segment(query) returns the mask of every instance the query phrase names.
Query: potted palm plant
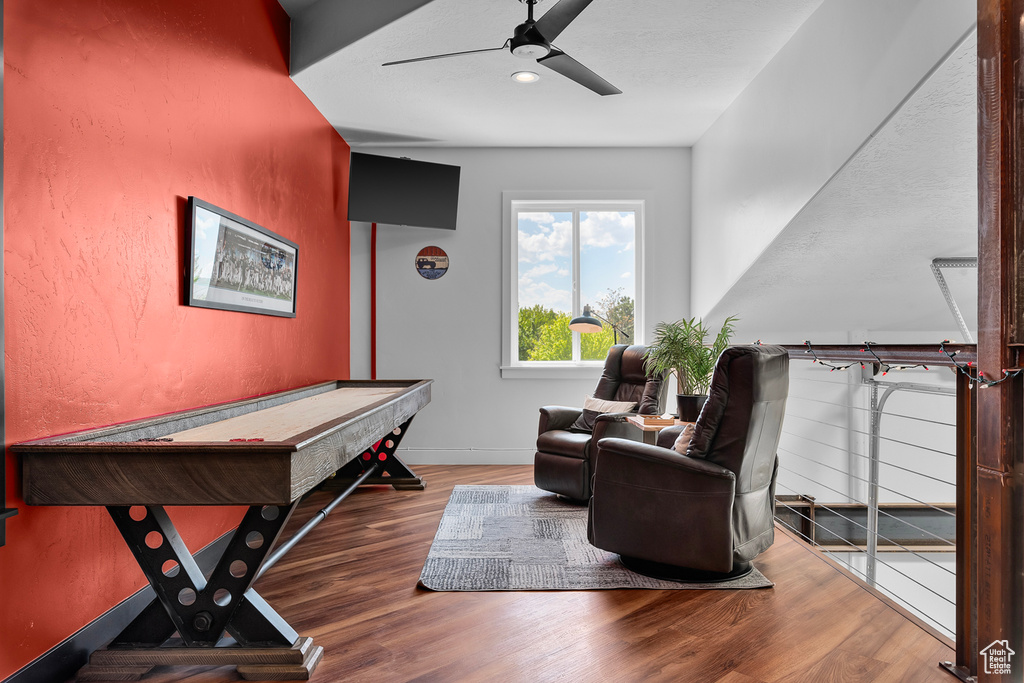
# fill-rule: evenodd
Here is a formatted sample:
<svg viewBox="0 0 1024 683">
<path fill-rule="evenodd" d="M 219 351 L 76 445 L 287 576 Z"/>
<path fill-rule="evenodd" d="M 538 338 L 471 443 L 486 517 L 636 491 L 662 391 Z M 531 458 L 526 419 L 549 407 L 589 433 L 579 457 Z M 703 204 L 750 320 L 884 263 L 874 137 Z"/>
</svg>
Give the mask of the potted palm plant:
<svg viewBox="0 0 1024 683">
<path fill-rule="evenodd" d="M 650 375 L 670 372 L 675 376 L 677 387 L 677 403 L 679 419 L 690 422 L 695 421 L 707 396 L 714 367 L 719 356 L 728 345 L 733 332 L 733 325 L 738 318 L 730 316 L 725 321 L 711 345 L 706 343 L 710 331 L 699 318 L 659 323 L 655 327 L 653 343 L 649 346 L 645 359 L 645 369 Z"/>
</svg>

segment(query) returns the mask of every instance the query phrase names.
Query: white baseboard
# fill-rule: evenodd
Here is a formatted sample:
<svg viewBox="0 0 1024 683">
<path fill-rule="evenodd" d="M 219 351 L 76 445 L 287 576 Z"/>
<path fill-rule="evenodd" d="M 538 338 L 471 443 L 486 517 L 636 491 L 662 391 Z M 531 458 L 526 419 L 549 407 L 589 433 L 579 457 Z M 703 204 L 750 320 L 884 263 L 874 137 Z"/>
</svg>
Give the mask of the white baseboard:
<svg viewBox="0 0 1024 683">
<path fill-rule="evenodd" d="M 535 451 L 531 449 L 445 449 L 438 448 L 424 449 L 405 449 L 399 448 L 396 455 L 409 465 L 424 464 L 451 465 L 490 465 L 533 464 Z"/>
</svg>

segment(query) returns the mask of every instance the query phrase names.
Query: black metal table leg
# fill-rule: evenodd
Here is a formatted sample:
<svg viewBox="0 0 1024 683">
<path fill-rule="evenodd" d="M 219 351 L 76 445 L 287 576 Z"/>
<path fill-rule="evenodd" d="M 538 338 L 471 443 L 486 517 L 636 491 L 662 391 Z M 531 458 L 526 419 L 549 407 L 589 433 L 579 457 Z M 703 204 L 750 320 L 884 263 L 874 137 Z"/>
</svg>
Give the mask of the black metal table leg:
<svg viewBox="0 0 1024 683">
<path fill-rule="evenodd" d="M 114 676 L 144 674 L 150 667 L 162 664 L 237 664 L 243 677 L 254 676 L 265 680 L 307 678 L 321 658 L 323 649 L 300 637 L 251 587 L 261 566 L 297 505 L 298 500 L 286 506 L 250 506 L 207 581 L 162 506 L 112 506 L 107 509 L 157 596 L 107 647 L 90 657 L 90 665 L 79 671 L 79 680 L 106 680 Z M 168 641 L 176 631 L 181 640 Z"/>
<path fill-rule="evenodd" d="M 334 478 L 326 481 L 323 486 L 326 489 L 343 488 L 356 479 L 373 462 L 380 463 L 380 475 L 367 478 L 363 483 L 369 485 L 391 485 L 397 490 L 423 490 L 426 485 L 425 480 L 413 472 L 395 453 L 413 418 L 411 418 L 336 472 Z"/>
<path fill-rule="evenodd" d="M 273 546 L 297 503 L 286 507 L 270 506 L 251 506 L 232 536 L 208 583 L 162 506 L 108 507 L 109 512 L 154 590 L 163 609 L 163 616 L 150 607 L 129 627 L 136 635 L 140 630 L 159 636 L 162 631 L 152 623 L 169 620 L 187 646 L 214 647 L 236 613 L 249 599 L 250 586 L 262 562 Z M 276 646 L 293 644 L 298 635 L 277 616 L 284 628 L 268 638 L 261 638 L 260 642 Z M 119 636 L 112 645 L 158 645 L 161 641 L 132 639 L 124 640 Z"/>
</svg>

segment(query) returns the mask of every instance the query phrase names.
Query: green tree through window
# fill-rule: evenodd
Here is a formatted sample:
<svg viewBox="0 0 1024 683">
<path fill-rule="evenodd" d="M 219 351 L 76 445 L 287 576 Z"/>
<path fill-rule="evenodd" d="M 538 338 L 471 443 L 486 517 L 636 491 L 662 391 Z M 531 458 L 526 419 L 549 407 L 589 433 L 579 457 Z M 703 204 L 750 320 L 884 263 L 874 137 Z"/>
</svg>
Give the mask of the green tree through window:
<svg viewBox="0 0 1024 683">
<path fill-rule="evenodd" d="M 542 329 L 555 321 L 558 315 L 554 310 L 548 309 L 539 304 L 519 310 L 519 361 L 532 360 L 531 356 L 537 343 L 540 339 Z"/>
<path fill-rule="evenodd" d="M 592 307 L 594 311 L 608 322 L 602 321 L 602 332 L 598 333 L 585 334 L 581 335 L 581 356 L 583 360 L 604 360 L 610 347 L 615 341 L 614 329 L 607 323 L 614 324 L 625 335 L 619 334 L 618 343 L 632 344 L 634 333 L 634 303 L 632 298 L 624 295 L 624 289 L 620 287 L 615 289 L 608 289 L 606 294 Z"/>
<path fill-rule="evenodd" d="M 603 361 L 616 338 L 613 326 L 618 329 L 618 343 L 637 343 L 643 308 L 637 290 L 642 279 L 643 201 L 609 197 L 586 200 L 510 200 L 512 292 L 506 314 L 513 329 L 507 338 L 511 353 L 502 359 L 510 366 L 542 362 L 573 363 Z M 604 320 L 601 331 L 594 333 L 571 332 L 567 326 L 571 319 L 582 314 L 585 307 Z"/>
<path fill-rule="evenodd" d="M 519 359 L 529 361 L 570 361 L 572 353 L 572 335 L 569 329 L 570 316 L 538 305 L 519 310 Z M 608 291 L 595 308 L 597 313 L 625 330 L 633 331 L 633 302 L 631 298 L 623 296 L 621 289 Z M 581 357 L 585 360 L 604 360 L 609 349 L 614 343 L 615 333 L 610 325 L 603 323 L 601 332 L 581 335 Z M 618 343 L 632 343 L 632 338 L 620 338 Z"/>
</svg>

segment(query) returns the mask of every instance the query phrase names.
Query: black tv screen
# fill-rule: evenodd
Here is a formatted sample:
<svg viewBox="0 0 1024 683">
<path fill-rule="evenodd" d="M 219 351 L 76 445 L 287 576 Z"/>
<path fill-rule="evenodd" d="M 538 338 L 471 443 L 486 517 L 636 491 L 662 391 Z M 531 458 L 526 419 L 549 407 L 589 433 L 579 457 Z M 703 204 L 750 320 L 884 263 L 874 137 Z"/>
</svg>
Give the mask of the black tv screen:
<svg viewBox="0 0 1024 683">
<path fill-rule="evenodd" d="M 439 228 L 454 230 L 456 226 L 460 173 L 460 167 L 450 165 L 352 152 L 350 162 L 348 220 L 412 226 Z"/>
</svg>

